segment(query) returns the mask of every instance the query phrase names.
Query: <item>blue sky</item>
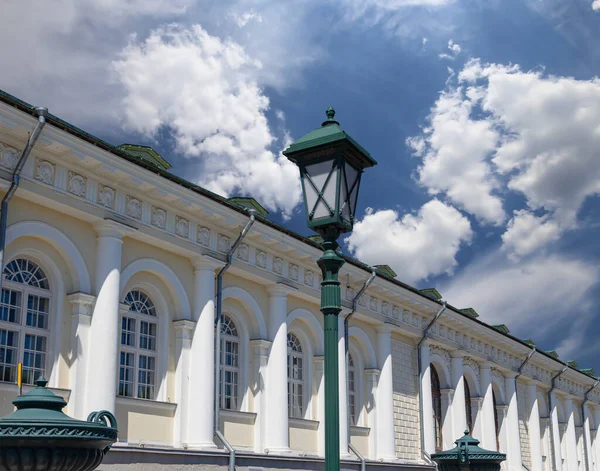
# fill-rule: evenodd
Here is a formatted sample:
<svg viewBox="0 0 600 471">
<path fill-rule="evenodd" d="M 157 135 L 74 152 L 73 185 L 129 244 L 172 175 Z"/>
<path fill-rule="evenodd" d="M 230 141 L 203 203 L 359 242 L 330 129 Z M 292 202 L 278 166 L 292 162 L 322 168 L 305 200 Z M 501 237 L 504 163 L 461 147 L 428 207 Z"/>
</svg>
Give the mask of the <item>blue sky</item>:
<svg viewBox="0 0 600 471">
<path fill-rule="evenodd" d="M 4 65 L 0 88 L 33 104 L 48 106 L 51 112 L 115 144 L 130 142 L 152 145 L 174 164 L 173 172 L 225 195 L 252 195 L 270 210 L 272 219 L 306 235 L 296 170 L 279 153 L 288 143 L 319 125 L 329 104 L 335 108 L 342 127 L 370 151 L 380 164 L 365 174 L 359 204 L 360 221 L 345 242 L 345 250 L 369 264 L 391 264 L 401 280 L 420 287 L 437 287 L 449 302 L 460 307 L 474 307 L 487 323 L 506 323 L 516 337 L 533 338 L 542 350 L 557 349 L 564 360 L 577 359 L 581 367 L 600 368 L 597 342 L 600 289 L 598 264 L 600 165 L 600 0 L 308 0 L 283 2 L 268 0 L 63 0 L 51 6 L 30 0 L 10 1 L 0 21 L 0 55 Z"/>
</svg>

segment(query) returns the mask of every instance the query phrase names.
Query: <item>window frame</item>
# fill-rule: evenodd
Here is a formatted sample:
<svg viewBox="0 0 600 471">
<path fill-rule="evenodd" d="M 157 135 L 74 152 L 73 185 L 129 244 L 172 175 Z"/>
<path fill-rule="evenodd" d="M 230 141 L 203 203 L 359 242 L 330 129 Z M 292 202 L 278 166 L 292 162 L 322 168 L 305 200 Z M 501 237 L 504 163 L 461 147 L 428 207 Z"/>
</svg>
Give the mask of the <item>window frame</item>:
<svg viewBox="0 0 600 471">
<path fill-rule="evenodd" d="M 242 346 L 240 331 L 235 319 L 231 316 L 224 313 L 221 325 L 220 356 L 219 363 L 220 367 L 219 376 L 219 406 L 221 410 L 240 411 L 242 404 L 240 392 L 241 392 L 241 376 L 242 372 L 240 367 Z M 225 359 L 227 342 L 236 346 L 234 354 L 237 361 L 232 365 L 226 365 L 224 361 Z M 224 379 L 225 377 L 223 373 L 230 373 L 232 376 L 233 393 L 230 395 L 224 395 Z M 229 399 L 233 402 L 233 407 L 226 407 Z M 233 329 L 230 328 L 228 333 L 224 330 L 233 325 Z"/>
<path fill-rule="evenodd" d="M 357 374 L 358 370 L 351 352 L 348 352 L 347 384 L 348 392 L 348 417 L 350 426 L 357 426 L 360 413 L 357 400 L 358 396 L 357 386 L 358 382 L 358 376 Z"/>
<path fill-rule="evenodd" d="M 156 306 L 150 295 L 142 289 L 135 287 L 127 291 L 123 303 L 130 306 L 129 310 L 121 312 L 120 318 L 118 374 L 116 396 L 120 397 L 152 401 L 157 401 L 159 393 L 159 345 L 160 321 Z M 131 305 L 139 303 L 139 299 L 134 300 L 131 304 L 127 302 L 128 296 L 135 291 L 144 296 L 151 306 L 150 310 L 155 314 L 131 310 Z M 154 340 L 154 349 L 148 349 L 140 346 L 142 337 L 141 325 L 147 323 L 149 327 L 153 324 L 155 329 L 154 335 L 148 334 L 146 338 Z M 134 332 L 134 345 L 123 344 L 123 323 L 125 319 L 134 321 L 135 325 L 134 330 L 126 330 L 126 332 Z M 140 383 L 140 370 L 154 373 L 153 382 Z M 121 378 L 121 370 L 125 367 L 133 370 L 133 381 L 127 381 Z M 153 371 L 149 368 L 140 368 L 141 357 L 145 357 L 148 362 L 151 358 L 154 363 Z M 123 383 L 132 384 L 132 395 L 121 394 L 121 387 Z M 133 355 L 133 366 L 124 365 L 121 360 L 123 355 Z M 147 391 L 151 388 L 151 397 L 142 397 L 145 395 L 140 393 L 140 386 Z"/>
<path fill-rule="evenodd" d="M 469 435 L 473 433 L 473 425 L 472 402 L 472 398 L 467 378 L 463 375 L 464 391 L 465 408 L 466 416 L 466 425 L 469 431 Z"/>
<path fill-rule="evenodd" d="M 51 321 L 54 315 L 52 286 L 47 275 L 48 271 L 37 262 L 25 256 L 16 256 L 6 263 L 1 275 L 3 280 L 2 291 L 6 290 L 19 293 L 19 322 L 13 322 L 0 320 L 0 330 L 16 333 L 17 338 L 16 353 L 17 364 L 9 365 L 14 367 L 14 379 L 4 380 L 4 372 L 7 364 L 3 363 L 1 370 L 0 382 L 11 383 L 17 383 L 17 365 L 23 362 L 23 384 L 34 385 L 37 378 L 36 372 L 49 378 L 52 367 L 52 353 L 51 344 L 53 332 Z M 8 279 L 6 271 L 11 264 L 16 263 L 22 260 L 35 267 L 33 274 L 39 273 L 43 275 L 42 279 L 45 283 L 46 288 Z M 36 368 L 35 364 L 31 367 L 25 366 L 25 340 L 27 336 L 40 337 L 44 339 L 45 343 L 44 356 L 41 368 Z M 30 296 L 47 299 L 47 307 L 45 323 L 46 327 L 27 326 Z M 32 371 L 31 381 L 27 381 L 28 371 Z M 0 296 L 0 306 L 6 305 L 2 302 Z M 35 355 L 38 350 L 30 350 Z"/>
<path fill-rule="evenodd" d="M 430 364 L 431 387 L 432 403 L 434 426 L 435 451 L 438 452 L 443 450 L 443 424 L 441 392 L 441 385 L 438 372 L 433 364 Z"/>
<path fill-rule="evenodd" d="M 307 370 L 305 351 L 299 338 L 294 332 L 288 332 L 287 337 L 287 376 L 288 392 L 287 396 L 288 402 L 288 417 L 294 419 L 303 419 L 306 412 L 306 376 Z M 293 378 L 291 374 L 292 370 L 293 359 L 300 360 L 300 366 L 301 378 Z M 294 397 L 299 397 L 299 401 L 293 401 Z M 300 389 L 300 394 L 296 393 Z M 291 341 L 295 338 L 295 342 Z M 301 388 L 294 388 L 298 386 Z"/>
</svg>

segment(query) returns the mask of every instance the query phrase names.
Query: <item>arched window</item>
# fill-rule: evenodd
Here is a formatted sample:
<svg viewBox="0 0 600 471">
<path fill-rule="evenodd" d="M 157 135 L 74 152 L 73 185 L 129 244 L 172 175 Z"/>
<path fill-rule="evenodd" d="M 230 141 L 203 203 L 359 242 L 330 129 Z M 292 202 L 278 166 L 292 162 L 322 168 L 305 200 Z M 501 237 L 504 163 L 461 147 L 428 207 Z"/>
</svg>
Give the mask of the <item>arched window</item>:
<svg viewBox="0 0 600 471">
<path fill-rule="evenodd" d="M 149 297 L 143 292 L 139 290 L 131 290 L 126 296 L 124 301 L 129 307 L 129 311 L 122 315 L 121 322 L 120 357 L 120 362 L 118 392 L 118 396 L 133 397 L 154 400 L 156 392 L 157 335 L 157 319 L 155 306 Z"/>
<path fill-rule="evenodd" d="M 495 434 L 496 438 L 496 451 L 500 451 L 500 441 L 499 443 L 500 429 L 499 420 L 498 409 L 495 392 L 492 390 L 493 407 L 494 411 Z"/>
<path fill-rule="evenodd" d="M 24 258 L 18 258 L 8 263 L 2 272 L 4 280 L 0 302 L 0 381 L 17 382 L 17 366 L 19 362 L 23 362 L 23 384 L 33 384 L 40 375 L 44 374 L 47 366 L 47 354 L 49 331 L 50 298 L 49 283 L 45 274 L 41 268 L 33 262 Z"/>
<path fill-rule="evenodd" d="M 471 396 L 469 386 L 467 380 L 463 376 L 464 388 L 465 402 L 466 416 L 466 420 L 467 428 L 472 435 L 473 429 L 472 409 L 471 402 Z"/>
<path fill-rule="evenodd" d="M 288 371 L 288 413 L 291 418 L 303 418 L 304 412 L 303 400 L 304 372 L 304 365 L 303 363 L 304 357 L 301 345 L 299 340 L 293 333 L 288 333 L 287 339 L 288 351 L 287 359 Z"/>
<path fill-rule="evenodd" d="M 348 352 L 348 397 L 349 417 L 351 425 L 356 425 L 356 377 L 356 373 L 353 359 L 351 354 Z"/>
<path fill-rule="evenodd" d="M 441 395 L 441 390 L 439 377 L 435 368 L 432 364 L 430 367 L 431 377 L 431 388 L 433 407 L 434 423 L 435 443 L 436 451 L 441 451 L 443 447 L 442 426 L 442 418 Z"/>
<path fill-rule="evenodd" d="M 220 378 L 220 408 L 230 410 L 238 410 L 238 392 L 240 371 L 239 364 L 240 338 L 237 328 L 233 320 L 228 316 L 224 314 L 221 326 L 221 356 L 220 363 L 221 367 Z"/>
</svg>

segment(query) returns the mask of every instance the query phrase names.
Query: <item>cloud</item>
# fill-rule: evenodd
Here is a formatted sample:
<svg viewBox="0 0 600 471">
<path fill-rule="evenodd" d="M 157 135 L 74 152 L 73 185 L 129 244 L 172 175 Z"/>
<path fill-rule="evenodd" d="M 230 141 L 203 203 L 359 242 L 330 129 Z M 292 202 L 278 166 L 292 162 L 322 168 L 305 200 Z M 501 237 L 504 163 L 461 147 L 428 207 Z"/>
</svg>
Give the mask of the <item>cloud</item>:
<svg viewBox="0 0 600 471">
<path fill-rule="evenodd" d="M 251 10 L 245 12 L 241 14 L 233 14 L 234 19 L 238 27 L 242 28 L 247 25 L 251 21 L 262 22 L 262 16 L 251 9 Z"/>
<path fill-rule="evenodd" d="M 503 247 L 508 253 L 510 258 L 516 261 L 521 257 L 532 253 L 545 246 L 550 242 L 558 240 L 561 232 L 561 229 L 557 222 L 549 218 L 548 215 L 538 217 L 526 210 L 517 210 L 507 226 L 506 232 L 502 235 Z"/>
<path fill-rule="evenodd" d="M 457 263 L 455 256 L 462 245 L 471 242 L 472 232 L 469 221 L 456 209 L 435 199 L 424 204 L 416 214 L 407 214 L 401 217 L 395 210 L 383 210 L 367 213 L 363 219 L 355 223 L 353 231 L 345 240 L 351 252 L 360 259 L 373 265 L 380 264 L 389 264 L 399 275 L 399 279 L 411 283 L 436 275 L 452 272 Z"/>
<path fill-rule="evenodd" d="M 237 193 L 253 195 L 269 210 L 280 210 L 288 217 L 301 198 L 297 168 L 283 156 L 272 151 L 271 147 L 276 145 L 265 114 L 269 107 L 269 101 L 256 82 L 256 74 L 262 64 L 249 56 L 239 44 L 210 35 L 198 24 L 189 29 L 174 25 L 153 31 L 144 41 L 133 40 L 122 52 L 119 60 L 113 63 L 115 74 L 127 93 L 122 104 L 124 122 L 131 129 L 152 137 L 165 128 L 171 132 L 179 152 L 189 159 L 196 159 L 201 168 L 199 183 L 217 193 L 227 196 Z"/>
<path fill-rule="evenodd" d="M 471 265 L 439 288 L 449 303 L 460 308 L 473 307 L 478 313 L 483 321 L 493 324 L 506 324 L 513 335 L 523 338 L 531 337 L 536 341 L 548 343 L 551 335 L 561 326 L 561 338 L 566 342 L 573 336 L 578 335 L 578 329 L 573 328 L 573 310 L 577 309 L 579 317 L 589 317 L 592 313 L 592 300 L 588 299 L 591 288 L 599 282 L 598 269 L 591 263 L 560 256 L 539 256 L 517 264 L 509 262 L 497 251 L 492 254 Z M 556 345 L 547 345 L 545 349 L 550 349 Z"/>
<path fill-rule="evenodd" d="M 500 138 L 491 121 L 472 119 L 471 113 L 478 100 L 476 96 L 465 94 L 461 87 L 442 92 L 432 109 L 427 121 L 428 126 L 424 129 L 422 135 L 409 138 L 407 143 L 422 162 L 417 172 L 417 179 L 433 195 L 444 193 L 453 203 L 479 218 L 486 223 L 501 224 L 506 218 L 500 197 L 495 194 L 499 186 L 489 162 L 491 152 L 495 149 Z"/>
<path fill-rule="evenodd" d="M 594 0 L 591 5 L 593 10 L 600 10 L 600 0 Z"/>
<path fill-rule="evenodd" d="M 461 48 L 459 44 L 455 43 L 451 38 L 448 42 L 448 46 L 447 47 L 450 52 L 450 54 L 446 53 L 443 53 L 439 54 L 439 58 L 444 59 L 454 60 L 460 53 L 461 52 Z"/>
</svg>

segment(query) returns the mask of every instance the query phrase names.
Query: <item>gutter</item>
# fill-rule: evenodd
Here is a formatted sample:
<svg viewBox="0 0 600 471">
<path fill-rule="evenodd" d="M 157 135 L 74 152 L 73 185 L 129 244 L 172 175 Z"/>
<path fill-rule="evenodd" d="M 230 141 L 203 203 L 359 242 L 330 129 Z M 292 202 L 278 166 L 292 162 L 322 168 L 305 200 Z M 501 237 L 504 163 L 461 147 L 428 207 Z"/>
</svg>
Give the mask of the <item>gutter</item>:
<svg viewBox="0 0 600 471">
<path fill-rule="evenodd" d="M 547 393 L 549 408 L 550 431 L 551 445 L 553 450 L 552 459 L 552 469 L 555 471 L 557 470 L 556 454 L 556 450 L 554 449 L 555 441 L 553 425 L 553 413 L 554 405 L 552 399 L 552 393 L 556 388 L 556 381 L 560 376 L 566 372 L 569 367 L 565 366 L 562 370 L 553 377 L 551 381 L 551 388 Z"/>
<path fill-rule="evenodd" d="M 34 146 L 46 123 L 46 117 L 48 113 L 47 109 L 42 107 L 38 107 L 34 109 L 38 117 L 38 121 L 31 133 L 12 174 L 10 187 L 4 196 L 0 205 L 0 270 L 4 269 L 4 252 L 6 241 L 7 222 L 8 204 L 16 191 L 20 183 L 20 174 Z M 2 287 L 2 277 L 0 274 L 0 291 Z"/>
<path fill-rule="evenodd" d="M 585 423 L 586 419 L 584 409 L 585 404 L 589 401 L 588 396 L 595 388 L 600 382 L 600 380 L 597 379 L 593 385 L 584 395 L 584 399 L 581 406 L 581 416 L 583 421 L 584 431 L 584 453 L 586 466 L 585 469 L 590 471 L 589 460 L 589 454 L 591 450 L 588 450 L 588 443 L 585 436 Z"/>
<path fill-rule="evenodd" d="M 218 273 L 216 277 L 217 290 L 216 309 L 216 317 L 215 321 L 216 329 L 216 334 L 215 339 L 216 345 L 215 354 L 214 383 L 215 387 L 214 396 L 214 435 L 222 442 L 224 446 L 229 452 L 229 471 L 235 471 L 235 461 L 236 457 L 234 448 L 224 435 L 220 429 L 220 367 L 221 345 L 222 307 L 222 282 L 223 276 L 232 264 L 232 259 L 235 252 L 255 221 L 256 209 L 248 210 L 250 217 L 237 239 L 226 255 L 226 264 Z"/>
<path fill-rule="evenodd" d="M 526 358 L 522 363 L 518 369 L 518 374 L 514 377 L 515 389 L 515 396 L 517 393 L 517 380 L 522 374 L 522 372 L 525 366 L 529 361 L 535 353 L 537 351 L 534 345 Z M 519 452 L 521 455 L 522 445 L 522 440 L 520 432 L 518 435 L 519 441 Z M 532 471 L 525 464 L 521 462 L 521 466 L 527 471 Z M 518 400 L 516 400 L 517 410 L 517 417 L 518 415 Z"/>
<path fill-rule="evenodd" d="M 418 368 L 419 398 L 419 413 L 421 426 L 419 427 L 420 431 L 420 437 L 421 453 L 428 463 L 435 465 L 436 469 L 438 468 L 437 463 L 433 462 L 429 454 L 425 449 L 424 440 L 423 413 L 423 394 L 421 376 L 423 369 L 421 353 L 421 347 L 424 342 L 428 338 L 429 332 L 434 323 L 439 319 L 446 309 L 447 303 L 444 301 L 441 308 L 437 313 L 433 319 L 424 330 L 423 335 L 417 346 Z"/>
<path fill-rule="evenodd" d="M 377 272 L 373 269 L 369 278 L 365 282 L 362 287 L 353 299 L 351 312 L 344 318 L 344 331 L 346 374 L 348 374 L 348 368 L 349 360 L 348 362 L 349 348 L 349 320 L 355 313 L 357 308 L 358 300 L 364 293 L 377 276 Z M 348 439 L 347 440 L 349 449 L 354 453 L 361 463 L 361 471 L 366 471 L 366 459 L 354 446 L 351 442 L 350 423 L 350 418 L 347 414 L 348 423 L 347 428 Z M 349 392 L 347 387 L 346 389 L 346 395 L 349 400 Z"/>
</svg>

